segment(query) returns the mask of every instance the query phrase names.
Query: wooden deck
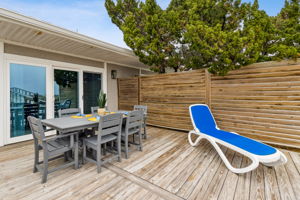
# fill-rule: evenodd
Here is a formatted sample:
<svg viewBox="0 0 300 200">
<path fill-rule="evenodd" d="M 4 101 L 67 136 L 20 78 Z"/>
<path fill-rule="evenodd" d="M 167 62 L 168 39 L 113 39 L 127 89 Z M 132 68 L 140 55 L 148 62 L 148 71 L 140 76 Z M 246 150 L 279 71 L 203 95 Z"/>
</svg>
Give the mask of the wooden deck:
<svg viewBox="0 0 300 200">
<path fill-rule="evenodd" d="M 150 137 L 144 142 L 144 152 L 133 151 L 128 160 L 123 159 L 121 163 L 115 162 L 105 166 L 100 174 L 97 174 L 95 165 L 90 163 L 86 164 L 78 170 L 68 168 L 50 174 L 46 184 L 41 184 L 41 175 L 38 173 L 32 174 L 33 154 L 33 145 L 31 141 L 7 146 L 0 148 L 0 199 L 73 199 L 97 199 L 101 200 L 108 199 L 132 200 L 137 199 L 170 199 L 174 200 L 191 199 L 205 200 L 210 199 L 218 199 L 222 200 L 229 199 L 241 200 L 266 199 L 300 199 L 300 155 L 297 153 L 284 151 L 289 161 L 286 165 L 270 168 L 260 166 L 253 172 L 241 175 L 237 175 L 228 171 L 212 147 L 205 140 L 196 148 L 189 146 L 186 133 L 151 127 L 147 129 Z M 230 150 L 224 149 L 227 155 L 235 166 L 245 166 L 249 160 Z"/>
</svg>

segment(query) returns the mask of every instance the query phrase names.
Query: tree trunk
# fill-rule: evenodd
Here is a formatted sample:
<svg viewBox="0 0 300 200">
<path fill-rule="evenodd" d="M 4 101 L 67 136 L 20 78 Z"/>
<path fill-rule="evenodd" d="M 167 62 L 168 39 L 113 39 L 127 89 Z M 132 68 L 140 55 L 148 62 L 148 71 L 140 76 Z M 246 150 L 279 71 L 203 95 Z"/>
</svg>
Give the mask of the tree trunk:
<svg viewBox="0 0 300 200">
<path fill-rule="evenodd" d="M 159 66 L 159 73 L 161 74 L 166 73 L 165 68 L 164 66 Z"/>
</svg>

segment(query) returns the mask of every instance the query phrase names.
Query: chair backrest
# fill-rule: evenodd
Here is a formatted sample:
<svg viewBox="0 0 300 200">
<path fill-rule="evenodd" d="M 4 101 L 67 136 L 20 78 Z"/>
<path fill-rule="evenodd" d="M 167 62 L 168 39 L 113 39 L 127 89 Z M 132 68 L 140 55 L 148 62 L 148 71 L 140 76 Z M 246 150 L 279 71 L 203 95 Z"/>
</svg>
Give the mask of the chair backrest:
<svg viewBox="0 0 300 200">
<path fill-rule="evenodd" d="M 38 119 L 32 116 L 28 116 L 27 119 L 29 123 L 29 125 L 31 129 L 32 135 L 33 133 L 34 140 L 38 142 L 38 140 L 40 144 L 41 142 L 45 137 L 44 130 L 40 119 Z"/>
<path fill-rule="evenodd" d="M 101 138 L 103 136 L 111 134 L 117 134 L 120 138 L 121 133 L 122 123 L 123 120 L 122 115 L 121 113 L 114 113 L 116 114 L 111 114 L 103 116 L 100 117 L 98 129 L 98 144 L 100 144 Z"/>
<path fill-rule="evenodd" d="M 69 99 L 65 100 L 61 105 L 61 109 L 66 109 L 70 108 L 71 104 L 72 101 Z"/>
<path fill-rule="evenodd" d="M 144 115 L 148 114 L 147 113 L 147 106 L 143 105 L 134 105 L 134 110 L 139 110 L 143 111 Z"/>
<path fill-rule="evenodd" d="M 99 106 L 94 106 L 96 107 L 91 107 L 91 114 L 97 113 L 97 111 L 99 108 Z"/>
<path fill-rule="evenodd" d="M 209 108 L 206 104 L 194 104 L 189 107 L 190 112 L 190 116 L 194 127 L 194 129 L 198 129 L 201 132 L 205 132 L 211 130 L 215 130 L 217 127 L 215 120 Z"/>
<path fill-rule="evenodd" d="M 68 109 L 59 110 L 58 112 L 59 118 L 63 117 L 67 117 L 73 115 L 79 114 L 81 113 L 81 109 L 79 108 L 70 108 Z"/>
<path fill-rule="evenodd" d="M 127 134 L 129 133 L 133 133 L 137 132 L 141 130 L 144 117 L 144 115 L 143 111 L 139 110 L 135 110 L 137 111 L 132 111 L 128 113 L 126 121 L 125 129 L 125 133 Z"/>
</svg>

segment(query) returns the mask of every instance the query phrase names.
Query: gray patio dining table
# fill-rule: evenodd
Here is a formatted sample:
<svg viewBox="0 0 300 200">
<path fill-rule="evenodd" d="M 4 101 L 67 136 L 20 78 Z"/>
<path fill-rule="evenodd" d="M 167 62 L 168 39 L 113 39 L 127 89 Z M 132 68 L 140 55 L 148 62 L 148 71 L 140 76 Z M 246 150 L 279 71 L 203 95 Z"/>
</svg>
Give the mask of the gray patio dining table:
<svg viewBox="0 0 300 200">
<path fill-rule="evenodd" d="M 45 119 L 41 121 L 44 126 L 57 130 L 61 134 L 70 132 L 79 131 L 89 128 L 98 127 L 98 123 L 100 122 L 87 120 L 90 118 L 85 117 L 81 118 L 63 117 L 61 118 Z"/>
<path fill-rule="evenodd" d="M 91 116 L 93 117 L 74 118 L 70 117 L 66 117 L 49 119 L 45 119 L 41 121 L 44 126 L 54 129 L 60 132 L 60 134 L 77 131 L 80 131 L 89 128 L 97 128 L 99 123 L 98 121 L 91 121 L 87 119 L 97 116 L 95 115 Z M 123 124 L 126 118 L 127 117 L 123 117 Z M 121 113 L 124 111 L 117 111 Z"/>
<path fill-rule="evenodd" d="M 97 128 L 99 123 L 98 121 L 91 121 L 87 119 L 92 118 L 98 116 L 95 114 L 90 117 L 76 118 L 72 118 L 71 116 L 67 117 L 56 118 L 50 119 L 45 119 L 41 121 L 43 126 L 56 130 L 61 134 L 72 132 L 79 132 L 85 129 L 92 128 Z M 83 164 L 83 160 L 79 159 L 79 168 Z M 123 116 L 123 124 L 126 123 L 126 117 Z M 117 111 L 120 113 L 124 113 L 124 111 Z M 81 150 L 83 149 L 79 148 L 79 152 L 83 151 Z M 80 144 L 79 147 L 81 146 Z"/>
</svg>

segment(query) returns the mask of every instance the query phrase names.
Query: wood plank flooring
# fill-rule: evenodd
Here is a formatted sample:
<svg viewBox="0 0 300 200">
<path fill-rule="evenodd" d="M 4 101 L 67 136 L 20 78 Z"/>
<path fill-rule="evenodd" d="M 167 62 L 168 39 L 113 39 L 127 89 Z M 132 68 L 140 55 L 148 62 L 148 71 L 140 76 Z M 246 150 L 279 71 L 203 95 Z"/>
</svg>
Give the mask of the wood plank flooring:
<svg viewBox="0 0 300 200">
<path fill-rule="evenodd" d="M 289 161 L 286 165 L 269 168 L 261 165 L 255 170 L 249 173 L 237 175 L 228 170 L 210 144 L 203 140 L 198 147 L 191 147 L 188 143 L 186 133 L 161 128 L 149 127 L 148 132 L 149 137 L 144 142 L 143 152 L 137 151 L 132 152 L 129 159 L 124 159 L 120 162 L 115 161 L 104 166 L 100 175 L 96 171 L 96 165 L 89 163 L 85 164 L 79 170 L 74 170 L 72 167 L 55 172 L 49 175 L 47 183 L 41 185 L 41 173 L 32 173 L 33 155 L 33 145 L 31 141 L 0 147 L 0 200 L 39 199 L 90 199 L 147 200 L 156 200 L 160 199 L 173 200 L 198 200 L 214 199 L 224 200 L 283 199 L 300 200 L 300 154 L 294 152 L 284 151 Z M 233 151 L 223 148 L 225 153 L 234 166 L 240 167 L 250 164 L 248 159 Z M 54 165 L 63 162 L 63 159 L 50 163 Z"/>
</svg>

